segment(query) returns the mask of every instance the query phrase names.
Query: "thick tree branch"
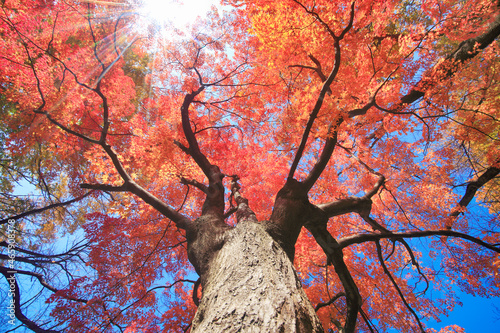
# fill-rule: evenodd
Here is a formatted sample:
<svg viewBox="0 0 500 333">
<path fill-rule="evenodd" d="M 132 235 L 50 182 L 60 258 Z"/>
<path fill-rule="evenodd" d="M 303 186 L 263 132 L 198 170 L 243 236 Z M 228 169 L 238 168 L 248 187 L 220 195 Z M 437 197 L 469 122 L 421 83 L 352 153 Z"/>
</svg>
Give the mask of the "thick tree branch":
<svg viewBox="0 0 500 333">
<path fill-rule="evenodd" d="M 342 250 L 337 242 L 328 231 L 326 228 L 326 222 L 323 223 L 319 220 L 315 221 L 310 221 L 306 226 L 325 253 L 327 257 L 327 261 L 332 264 L 341 282 L 345 292 L 346 297 L 347 309 L 346 322 L 345 320 L 344 332 L 349 333 L 354 333 L 357 320 L 357 316 L 361 307 L 362 301 L 358 288 L 343 258 Z"/>
<path fill-rule="evenodd" d="M 190 93 L 186 94 L 183 103 L 181 107 L 181 113 L 182 125 L 183 131 L 189 146 L 188 149 L 189 154 L 191 155 L 197 164 L 202 170 L 207 177 L 207 178 L 211 179 L 212 170 L 212 165 L 201 151 L 196 138 L 193 130 L 192 130 L 189 113 L 189 108 L 193 101 L 195 97 L 201 93 L 204 89 L 204 86 L 202 86 L 197 90 Z"/>
<path fill-rule="evenodd" d="M 328 136 L 325 142 L 322 152 L 317 161 L 306 178 L 303 182 L 304 187 L 307 192 L 311 189 L 319 178 L 326 167 L 332 155 L 337 142 L 337 130 L 340 125 L 343 121 L 343 118 L 339 117 L 336 121 L 334 125 L 330 127 L 328 132 Z"/>
<path fill-rule="evenodd" d="M 174 144 L 180 148 L 185 154 L 190 155 L 190 153 L 189 148 L 184 145 L 179 141 L 178 140 L 174 140 Z"/>
<path fill-rule="evenodd" d="M 385 182 L 385 177 L 379 173 L 375 173 L 379 176 L 379 178 L 376 183 L 364 196 L 360 197 L 350 197 L 333 201 L 328 203 L 321 204 L 315 205 L 325 213 L 328 218 L 346 214 L 349 213 L 357 213 L 361 216 L 369 215 L 371 208 L 372 202 L 371 198 L 378 192 Z"/>
<path fill-rule="evenodd" d="M 305 226 L 311 233 L 326 255 L 328 264 L 333 264 L 335 271 L 339 278 L 345 291 L 347 308 L 347 314 L 344 328 L 344 332 L 354 332 L 357 320 L 357 316 L 361 308 L 362 299 L 356 284 L 343 258 L 343 254 L 342 249 L 327 229 L 328 218 L 321 209 L 315 207 L 310 214 L 310 218 L 305 225 Z"/>
<path fill-rule="evenodd" d="M 201 93 L 205 87 L 202 82 L 200 82 L 201 86 L 197 90 L 190 93 L 185 96 L 181 109 L 181 118 L 183 131 L 189 146 L 186 151 L 194 160 L 201 169 L 210 182 L 206 194 L 206 199 L 202 208 L 202 215 L 211 214 L 219 215 L 222 220 L 224 214 L 224 187 L 222 183 L 224 176 L 217 165 L 212 165 L 207 158 L 201 151 L 195 135 L 192 129 L 189 114 L 189 107 L 193 102 L 195 97 Z M 182 149 L 183 145 L 178 145 Z"/>
<path fill-rule="evenodd" d="M 466 206 L 472 201 L 477 191 L 488 182 L 496 177 L 500 172 L 500 168 L 492 166 L 488 168 L 479 176 L 477 180 L 468 182 L 465 193 L 459 202 L 457 209 L 453 211 L 450 215 L 452 217 L 458 217 Z"/>
<path fill-rule="evenodd" d="M 12 294 L 12 298 L 14 310 L 14 314 L 17 319 L 21 322 L 28 328 L 33 331 L 37 333 L 58 333 L 58 331 L 52 330 L 48 330 L 40 327 L 34 322 L 29 319 L 22 313 L 21 308 L 21 296 L 19 287 L 15 275 L 15 271 L 6 268 L 0 265 L 0 272 L 6 279 L 9 286 L 10 293 Z"/>
<path fill-rule="evenodd" d="M 337 200 L 327 203 L 315 205 L 319 208 L 329 217 L 333 217 L 342 215 L 350 213 L 359 213 L 371 208 L 371 201 L 365 198 L 355 197 L 350 197 L 342 199 Z"/>
<path fill-rule="evenodd" d="M 436 236 L 444 236 L 460 238 L 474 243 L 495 252 L 500 253 L 500 249 L 499 244 L 490 244 L 481 240 L 481 239 L 471 236 L 467 234 L 450 230 L 425 230 L 423 231 L 411 231 L 403 232 L 381 233 L 357 234 L 342 238 L 338 241 L 338 245 L 340 248 L 344 248 L 354 244 L 360 244 L 366 242 L 387 239 L 395 240 L 409 238 L 418 238 Z"/>
<path fill-rule="evenodd" d="M 169 206 L 152 194 L 143 188 L 132 180 L 129 181 L 120 186 L 115 186 L 103 184 L 80 184 L 81 188 L 91 189 L 112 192 L 129 192 L 136 195 L 159 212 L 174 222 L 180 228 L 185 230 L 188 228 L 192 227 L 192 221 L 174 209 Z"/>
<path fill-rule="evenodd" d="M 159 212 L 174 222 L 180 228 L 185 230 L 192 227 L 192 221 L 174 209 L 169 206 L 152 194 L 133 181 L 131 177 L 125 169 L 114 149 L 109 144 L 103 144 L 101 145 L 111 160 L 115 168 L 123 180 L 125 182 L 120 186 L 115 186 L 103 184 L 81 184 L 80 187 L 85 188 L 113 192 L 119 192 L 126 191 L 136 195 Z"/>
<path fill-rule="evenodd" d="M 98 184 L 81 183 L 79 188 L 96 190 L 108 192 L 123 192 L 127 190 L 127 189 L 126 185 L 116 186 L 105 184 L 96 183 Z"/>
<path fill-rule="evenodd" d="M 105 143 L 104 143 L 100 145 L 102 146 L 104 150 L 110 158 L 115 168 L 125 183 L 125 184 L 129 183 L 132 179 L 131 177 L 125 169 L 119 158 L 117 154 L 111 146 Z"/>
</svg>

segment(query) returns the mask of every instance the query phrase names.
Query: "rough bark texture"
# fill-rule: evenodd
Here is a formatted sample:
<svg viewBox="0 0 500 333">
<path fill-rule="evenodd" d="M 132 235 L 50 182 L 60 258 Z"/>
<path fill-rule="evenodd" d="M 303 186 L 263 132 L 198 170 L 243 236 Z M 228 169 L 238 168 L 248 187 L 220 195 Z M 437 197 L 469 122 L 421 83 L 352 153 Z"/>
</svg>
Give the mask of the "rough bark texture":
<svg viewBox="0 0 500 333">
<path fill-rule="evenodd" d="M 264 229 L 261 225 L 248 221 L 241 222 L 233 229 L 226 232 L 223 246 L 212 259 L 203 287 L 203 295 L 202 300 L 192 324 L 192 332 L 324 332 L 319 320 L 302 287 L 291 261 L 283 250 Z"/>
</svg>

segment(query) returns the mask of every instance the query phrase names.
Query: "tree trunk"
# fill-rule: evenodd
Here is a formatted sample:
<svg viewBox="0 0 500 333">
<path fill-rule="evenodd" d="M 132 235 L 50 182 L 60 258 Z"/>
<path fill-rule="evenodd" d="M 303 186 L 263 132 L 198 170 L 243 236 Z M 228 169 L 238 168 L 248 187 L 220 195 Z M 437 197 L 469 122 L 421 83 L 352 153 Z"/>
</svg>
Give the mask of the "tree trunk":
<svg viewBox="0 0 500 333">
<path fill-rule="evenodd" d="M 233 229 L 226 232 L 223 246 L 213 258 L 204 278 L 203 295 L 201 302 L 192 324 L 192 332 L 309 332 L 324 332 L 320 322 L 313 308 L 302 287 L 291 261 L 283 250 L 264 229 L 261 225 L 248 221 L 241 222 Z"/>
</svg>

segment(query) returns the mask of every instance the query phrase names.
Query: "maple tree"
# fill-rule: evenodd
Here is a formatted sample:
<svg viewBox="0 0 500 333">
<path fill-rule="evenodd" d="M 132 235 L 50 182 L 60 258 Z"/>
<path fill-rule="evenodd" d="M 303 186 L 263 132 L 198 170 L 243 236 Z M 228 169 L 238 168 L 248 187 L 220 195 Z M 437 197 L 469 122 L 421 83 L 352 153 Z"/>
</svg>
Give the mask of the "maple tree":
<svg viewBox="0 0 500 333">
<path fill-rule="evenodd" d="M 499 297 L 500 238 L 498 221 L 499 127 L 499 61 L 500 8 L 496 1 L 375 1 L 311 1 L 227 0 L 233 10 L 220 14 L 216 9 L 184 30 L 164 33 L 161 26 L 142 27 L 135 1 L 4 0 L 0 12 L 1 150 L 2 197 L 0 272 L 13 297 L 17 323 L 36 332 L 159 332 L 207 332 L 250 331 L 320 332 L 435 331 L 426 323 L 450 312 L 458 301 L 457 288 L 472 294 Z M 9 267 L 10 221 L 15 221 L 15 272 Z M 16 195 L 16 184 L 33 184 L 39 197 Z M 25 300 L 37 289 L 46 306 Z M 462 329 L 452 325 L 441 332 L 458 332 Z"/>
</svg>

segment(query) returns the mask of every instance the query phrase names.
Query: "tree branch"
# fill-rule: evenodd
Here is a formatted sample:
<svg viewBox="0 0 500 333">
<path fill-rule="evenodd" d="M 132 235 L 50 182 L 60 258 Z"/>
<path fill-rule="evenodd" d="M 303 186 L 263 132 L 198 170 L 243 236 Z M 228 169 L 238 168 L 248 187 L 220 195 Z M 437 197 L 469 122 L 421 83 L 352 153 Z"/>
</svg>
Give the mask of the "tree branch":
<svg viewBox="0 0 500 333">
<path fill-rule="evenodd" d="M 36 278 L 42 286 L 55 293 L 59 291 L 60 290 L 52 286 L 47 282 L 42 274 L 37 273 L 29 271 L 16 269 L 15 272 L 17 274 L 21 274 L 31 276 Z M 63 296 L 64 297 L 70 300 L 83 303 L 87 303 L 88 301 L 84 299 L 79 298 L 75 298 Z M 5 269 L 9 270 L 6 267 L 0 266 L 0 269 Z"/>
<path fill-rule="evenodd" d="M 237 205 L 236 216 L 238 222 L 249 221 L 254 222 L 258 221 L 256 216 L 254 212 L 250 208 L 248 204 L 248 200 L 241 195 L 240 191 L 240 187 L 238 183 L 239 177 L 233 174 L 231 185 L 231 194 L 235 201 Z"/>
<path fill-rule="evenodd" d="M 116 186 L 105 184 L 96 183 L 98 184 L 81 183 L 79 188 L 96 190 L 108 192 L 122 192 L 127 191 L 127 187 L 125 185 L 117 186 Z"/>
<path fill-rule="evenodd" d="M 6 278 L 7 282 L 10 287 L 9 289 L 12 294 L 12 300 L 14 308 L 14 313 L 16 318 L 21 322 L 28 328 L 37 333 L 58 333 L 58 331 L 52 330 L 48 330 L 44 329 L 39 326 L 34 322 L 29 319 L 22 313 L 21 308 L 21 302 L 20 298 L 21 296 L 20 291 L 15 274 L 15 270 L 10 270 L 0 265 L 0 273 Z"/>
<path fill-rule="evenodd" d="M 350 197 L 342 199 L 337 200 L 327 203 L 315 205 L 319 208 L 329 217 L 333 217 L 338 216 L 349 213 L 359 213 L 366 210 L 370 208 L 371 204 L 371 200 L 361 197 Z"/>
<path fill-rule="evenodd" d="M 341 297 L 345 297 L 347 295 L 343 292 L 340 292 L 334 296 L 329 300 L 326 302 L 321 302 L 316 305 L 315 310 L 316 312 L 323 307 L 324 307 L 328 306 L 332 304 L 338 299 Z"/>
<path fill-rule="evenodd" d="M 399 113 L 406 105 L 411 104 L 422 98 L 425 94 L 437 81 L 449 78 L 455 74 L 460 65 L 473 58 L 482 50 L 489 46 L 500 34 L 500 15 L 498 15 L 493 22 L 484 33 L 476 37 L 471 38 L 464 41 L 450 54 L 435 66 L 424 73 L 421 80 L 405 95 L 400 98 L 400 101 L 391 107 L 391 112 Z M 365 114 L 369 108 L 365 110 L 354 110 L 349 112 L 349 116 L 352 117 Z M 434 73 L 440 74 L 438 80 L 436 80 Z M 428 79 L 433 76 L 433 79 Z"/>
<path fill-rule="evenodd" d="M 201 86 L 198 90 L 191 92 L 193 93 L 186 94 L 183 103 L 181 107 L 181 113 L 182 125 L 183 131 L 189 146 L 188 151 L 189 155 L 193 157 L 193 158 L 197 164 L 202 170 L 209 180 L 212 178 L 212 166 L 206 157 L 201 151 L 194 133 L 192 129 L 189 114 L 189 108 L 195 97 L 199 94 L 204 90 L 204 86 Z"/>
<path fill-rule="evenodd" d="M 370 213 L 371 209 L 372 202 L 371 198 L 378 192 L 385 182 L 385 177 L 379 173 L 375 173 L 380 177 L 377 182 L 364 196 L 360 197 L 350 197 L 333 201 L 328 203 L 320 204 L 315 205 L 324 212 L 328 218 L 337 216 L 349 213 L 357 213 L 362 217 Z"/>
<path fill-rule="evenodd" d="M 340 42 L 352 27 L 354 18 L 354 2 L 352 3 L 348 25 L 343 30 L 339 36 L 336 36 L 334 32 L 330 28 L 321 18 L 317 13 L 309 9 L 300 2 L 295 0 L 296 3 L 303 8 L 306 12 L 314 17 L 323 25 L 333 39 L 335 52 L 335 60 L 333 68 L 328 77 L 324 80 L 323 85 L 314 107 L 310 114 L 309 119 L 304 130 L 300 144 L 293 161 L 288 176 L 288 180 L 293 179 L 294 174 L 302 156 L 312 127 L 322 106 L 325 96 L 328 91 L 331 91 L 330 86 L 337 74 L 340 68 L 341 58 L 341 53 Z M 313 59 L 316 58 L 310 56 L 311 60 L 316 63 L 318 70 L 321 71 L 321 65 Z M 314 182 L 311 184 L 307 184 L 312 186 Z"/>
<path fill-rule="evenodd" d="M 357 234 L 342 238 L 338 241 L 338 245 L 340 248 L 344 248 L 354 244 L 359 244 L 370 241 L 374 241 L 384 239 L 390 239 L 395 240 L 409 238 L 416 238 L 436 236 L 444 236 L 460 238 L 472 242 L 495 252 L 500 253 L 500 248 L 498 244 L 490 244 L 481 240 L 481 239 L 471 236 L 467 234 L 450 230 L 425 230 L 423 231 L 413 231 L 403 232 L 381 233 Z"/>
<path fill-rule="evenodd" d="M 76 244 L 71 248 L 65 252 L 60 253 L 56 254 L 44 254 L 33 251 L 15 246 L 13 246 L 6 241 L 0 241 L 0 247 L 10 248 L 15 250 L 16 252 L 20 252 L 28 255 L 31 257 L 39 258 L 52 259 L 56 258 L 62 261 L 66 260 L 74 256 L 77 256 L 81 252 L 87 247 L 89 243 Z"/>
<path fill-rule="evenodd" d="M 418 316 L 414 310 L 409 304 L 406 300 L 405 297 L 400 288 L 385 264 L 382 254 L 382 252 L 379 240 L 375 241 L 376 246 L 378 258 L 381 265 L 384 271 L 384 272 L 388 277 L 395 288 L 404 304 L 414 317 L 422 333 L 425 333 L 425 331 L 420 320 Z"/>
<path fill-rule="evenodd" d="M 181 118 L 183 131 L 189 146 L 185 151 L 190 155 L 201 169 L 210 182 L 206 194 L 206 198 L 202 208 L 202 215 L 211 214 L 219 215 L 222 220 L 224 214 L 225 203 L 224 200 L 224 187 L 222 183 L 222 180 L 225 176 L 216 165 L 212 165 L 207 158 L 201 151 L 194 133 L 191 127 L 191 124 L 189 116 L 189 108 L 195 97 L 203 91 L 205 86 L 200 81 L 201 87 L 185 96 L 181 109 Z M 178 144 L 179 147 L 184 150 L 182 145 Z"/>
<path fill-rule="evenodd" d="M 166 217 L 173 221 L 176 225 L 178 227 L 185 230 L 190 230 L 194 227 L 192 221 L 188 218 L 174 209 L 169 206 L 155 196 L 133 181 L 127 184 L 128 191 L 136 195 L 144 201 Z"/>
<path fill-rule="evenodd" d="M 484 171 L 478 178 L 478 179 L 474 181 L 468 182 L 465 193 L 460 201 L 459 200 L 458 207 L 449 215 L 452 217 L 458 217 L 461 213 L 463 209 L 471 202 L 475 195 L 478 190 L 488 182 L 496 177 L 500 172 L 500 168 L 495 167 L 491 166 Z"/>
<path fill-rule="evenodd" d="M 304 187 L 307 192 L 311 189 L 319 178 L 326 167 L 332 155 L 337 142 L 337 130 L 340 125 L 343 121 L 342 116 L 336 119 L 335 125 L 330 127 L 328 132 L 328 136 L 326 140 L 322 151 L 320 156 L 306 178 L 303 182 Z"/>
<path fill-rule="evenodd" d="M 307 56 L 315 63 L 316 67 L 301 65 L 292 65 L 288 67 L 291 68 L 295 68 L 295 67 L 299 68 L 308 69 L 312 70 L 316 72 L 323 83 L 327 80 L 327 76 L 323 73 L 321 64 L 317 58 L 315 58 L 311 53 Z M 329 87 L 326 94 L 331 95 L 332 93 L 331 88 Z"/>
<path fill-rule="evenodd" d="M 309 134 L 321 108 L 326 94 L 329 89 L 331 84 L 335 78 L 339 70 L 340 66 L 341 57 L 340 42 L 337 38 L 334 42 L 335 54 L 335 61 L 334 66 L 327 79 L 323 84 L 323 85 L 314 107 L 309 116 L 309 118 L 303 133 L 302 138 L 289 172 L 288 179 L 292 179 L 305 149 Z"/>
<path fill-rule="evenodd" d="M 327 263 L 333 264 L 335 271 L 341 282 L 346 295 L 347 311 L 346 320 L 343 332 L 350 333 L 354 332 L 357 320 L 357 316 L 361 308 L 362 299 L 356 284 L 343 258 L 343 254 L 342 249 L 339 244 L 327 230 L 328 218 L 321 209 L 314 207 L 314 211 L 310 214 L 311 219 L 304 225 L 311 233 L 317 242 L 323 250 L 327 257 Z"/>
<path fill-rule="evenodd" d="M 185 185 L 189 185 L 193 186 L 197 188 L 206 194 L 208 193 L 208 187 L 201 183 L 195 180 L 188 179 L 184 177 L 181 177 L 181 183 Z"/>
<path fill-rule="evenodd" d="M 17 215 L 13 216 L 0 220 L 0 225 L 7 223 L 10 220 L 17 220 L 27 216 L 37 214 L 50 209 L 70 205 L 83 199 L 93 193 L 93 191 L 90 191 L 86 193 L 85 194 L 73 199 L 62 202 L 56 203 L 40 208 L 31 210 Z"/>
</svg>

